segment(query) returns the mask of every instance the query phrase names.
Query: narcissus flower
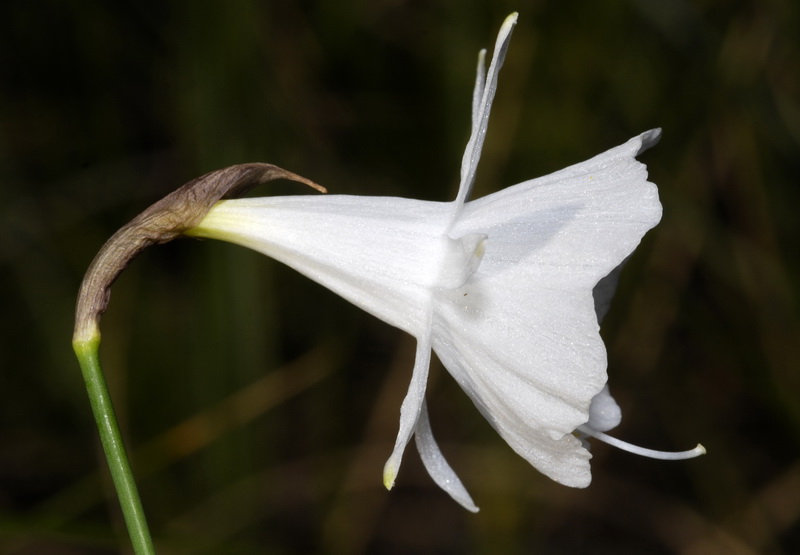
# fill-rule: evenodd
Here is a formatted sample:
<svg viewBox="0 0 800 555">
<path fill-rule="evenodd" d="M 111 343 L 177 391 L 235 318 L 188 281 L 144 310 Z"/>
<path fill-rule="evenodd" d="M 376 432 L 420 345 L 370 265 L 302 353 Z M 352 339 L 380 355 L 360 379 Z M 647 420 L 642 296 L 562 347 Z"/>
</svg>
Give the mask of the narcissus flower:
<svg viewBox="0 0 800 555">
<path fill-rule="evenodd" d="M 434 202 L 397 198 L 346 196 L 295 196 L 222 200 L 217 203 L 187 235 L 225 240 L 254 249 L 287 264 L 379 318 L 413 335 L 417 339 L 416 358 L 409 389 L 401 408 L 400 427 L 394 448 L 384 468 L 384 484 L 392 488 L 407 444 L 413 435 L 425 466 L 438 485 L 469 510 L 477 510 L 465 488 L 445 460 L 432 435 L 424 398 L 432 350 L 507 444 L 543 473 L 564 485 L 584 488 L 591 480 L 589 453 L 578 436 L 597 436 L 619 423 L 619 410 L 606 389 L 606 354 L 593 301 L 593 288 L 635 249 L 645 232 L 657 224 L 662 213 L 655 185 L 647 181 L 646 167 L 634 158 L 659 139 L 660 130 L 648 131 L 596 157 L 542 178 L 527 181 L 476 200 L 467 201 L 486 134 L 490 107 L 517 14 L 510 15 L 502 25 L 487 73 L 481 51 L 473 99 L 471 134 L 463 157 L 458 195 L 453 202 Z"/>
</svg>

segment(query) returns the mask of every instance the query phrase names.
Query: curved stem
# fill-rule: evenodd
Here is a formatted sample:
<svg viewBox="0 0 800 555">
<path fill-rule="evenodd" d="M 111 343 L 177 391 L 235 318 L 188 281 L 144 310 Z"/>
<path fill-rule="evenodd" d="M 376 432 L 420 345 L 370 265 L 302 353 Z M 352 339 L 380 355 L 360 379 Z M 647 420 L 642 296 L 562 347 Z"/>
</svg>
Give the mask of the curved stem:
<svg viewBox="0 0 800 555">
<path fill-rule="evenodd" d="M 99 360 L 99 335 L 89 340 L 73 342 L 73 348 L 79 361 L 106 459 L 108 464 L 134 550 L 137 555 L 150 555 L 155 553 L 149 530 L 118 425 L 109 393 Z"/>
</svg>

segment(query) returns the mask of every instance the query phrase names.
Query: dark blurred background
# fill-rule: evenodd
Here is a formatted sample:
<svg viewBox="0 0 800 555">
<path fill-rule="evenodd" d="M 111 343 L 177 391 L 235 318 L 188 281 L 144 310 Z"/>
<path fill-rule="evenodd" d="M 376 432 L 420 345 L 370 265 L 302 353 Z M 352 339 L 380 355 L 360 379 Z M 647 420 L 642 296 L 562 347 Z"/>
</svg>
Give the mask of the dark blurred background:
<svg viewBox="0 0 800 555">
<path fill-rule="evenodd" d="M 518 9 L 520 18 L 503 71 L 475 192 L 478 196 L 586 159 L 652 127 L 664 127 L 663 142 L 643 156 L 664 203 L 664 221 L 646 237 L 627 268 L 603 330 L 609 350 L 610 385 L 624 412 L 616 436 L 656 449 L 685 449 L 704 442 L 708 456 L 680 463 L 647 460 L 595 443 L 592 486 L 577 491 L 550 482 L 517 456 L 491 429 L 436 361 L 428 394 L 434 432 L 482 512 L 468 514 L 435 486 L 410 445 L 395 490 L 384 491 L 380 472 L 394 440 L 413 361 L 414 341 L 263 256 L 217 242 L 180 241 L 148 251 L 118 280 L 104 321 L 102 357 L 160 553 L 800 553 L 800 359 L 799 276 L 800 6 L 795 0 L 741 1 L 632 0 L 620 2 L 401 1 L 2 2 L 0 15 L 0 552 L 20 554 L 117 554 L 128 542 L 98 444 L 82 379 L 70 347 L 74 300 L 82 275 L 99 247 L 113 232 L 149 204 L 201 173 L 236 163 L 266 161 L 295 171 L 341 193 L 451 200 L 467 135 L 476 52 L 492 45 L 503 17 Z M 307 193 L 296 184 L 273 183 L 260 194 Z"/>
</svg>

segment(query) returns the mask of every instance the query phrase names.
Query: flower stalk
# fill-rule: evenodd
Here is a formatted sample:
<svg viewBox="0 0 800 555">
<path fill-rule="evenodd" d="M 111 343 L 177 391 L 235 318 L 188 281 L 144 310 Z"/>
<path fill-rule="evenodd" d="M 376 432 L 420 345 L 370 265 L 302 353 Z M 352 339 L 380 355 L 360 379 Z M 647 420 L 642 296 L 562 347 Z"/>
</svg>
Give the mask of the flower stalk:
<svg viewBox="0 0 800 555">
<path fill-rule="evenodd" d="M 128 458 L 99 359 L 99 335 L 92 339 L 74 342 L 73 347 L 81 367 L 95 421 L 97 426 L 103 449 L 117 494 L 134 551 L 138 555 L 147 555 L 155 553 L 148 526 L 138 491 Z"/>
</svg>

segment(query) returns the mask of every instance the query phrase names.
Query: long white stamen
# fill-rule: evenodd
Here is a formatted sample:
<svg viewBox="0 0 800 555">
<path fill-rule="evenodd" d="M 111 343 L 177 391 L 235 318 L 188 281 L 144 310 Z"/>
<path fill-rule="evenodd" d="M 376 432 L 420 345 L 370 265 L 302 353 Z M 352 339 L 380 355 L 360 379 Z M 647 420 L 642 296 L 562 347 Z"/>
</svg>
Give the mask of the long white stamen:
<svg viewBox="0 0 800 555">
<path fill-rule="evenodd" d="M 623 441 L 596 430 L 588 426 L 582 425 L 577 428 L 577 431 L 597 439 L 622 450 L 639 455 L 651 458 L 665 460 L 681 460 L 693 458 L 706 454 L 706 449 L 702 444 L 698 444 L 694 449 L 678 452 L 669 452 L 653 450 L 634 445 Z"/>
</svg>

